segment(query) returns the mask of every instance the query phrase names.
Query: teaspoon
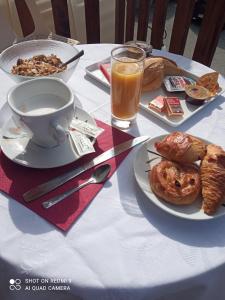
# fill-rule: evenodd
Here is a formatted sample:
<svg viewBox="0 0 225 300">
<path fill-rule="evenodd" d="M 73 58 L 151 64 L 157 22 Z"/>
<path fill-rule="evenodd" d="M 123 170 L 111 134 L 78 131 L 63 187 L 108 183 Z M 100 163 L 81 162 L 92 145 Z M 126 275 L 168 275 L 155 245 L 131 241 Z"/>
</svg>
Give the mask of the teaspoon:
<svg viewBox="0 0 225 300">
<path fill-rule="evenodd" d="M 89 184 L 94 184 L 101 183 L 105 180 L 111 169 L 111 166 L 108 164 L 104 164 L 106 165 L 102 165 L 95 169 L 91 177 L 86 181 L 78 186 L 67 191 L 61 194 L 51 198 L 48 200 L 42 203 L 42 206 L 46 209 L 47 209 L 54 205 L 58 203 L 73 193 L 86 186 Z"/>
<path fill-rule="evenodd" d="M 80 57 L 84 55 L 84 51 L 82 50 L 79 52 L 74 56 L 67 61 L 63 63 L 60 64 L 60 67 L 63 67 L 69 64 L 74 61 Z"/>
</svg>

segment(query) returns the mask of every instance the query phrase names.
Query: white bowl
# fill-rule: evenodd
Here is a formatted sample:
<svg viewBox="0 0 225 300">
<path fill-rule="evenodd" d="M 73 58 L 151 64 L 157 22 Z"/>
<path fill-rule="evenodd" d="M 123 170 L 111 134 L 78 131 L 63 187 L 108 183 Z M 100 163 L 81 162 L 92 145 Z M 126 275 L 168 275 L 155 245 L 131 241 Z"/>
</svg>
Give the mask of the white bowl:
<svg viewBox="0 0 225 300">
<path fill-rule="evenodd" d="M 31 40 L 22 42 L 11 46 L 3 51 L 0 55 L 0 67 L 4 72 L 8 74 L 8 76 L 17 82 L 21 82 L 27 80 L 36 78 L 38 77 L 17 75 L 11 73 L 11 70 L 14 64 L 15 66 L 19 58 L 26 59 L 31 58 L 36 55 L 49 55 L 53 54 L 60 58 L 62 62 L 65 62 L 74 56 L 79 52 L 75 47 L 69 44 L 60 41 L 44 39 L 38 40 Z M 68 65 L 66 70 L 62 72 L 53 74 L 52 75 L 44 76 L 42 77 L 57 77 L 64 80 L 65 82 L 69 80 L 78 63 L 79 59 L 76 60 Z M 38 76 L 39 79 L 42 76 Z"/>
</svg>

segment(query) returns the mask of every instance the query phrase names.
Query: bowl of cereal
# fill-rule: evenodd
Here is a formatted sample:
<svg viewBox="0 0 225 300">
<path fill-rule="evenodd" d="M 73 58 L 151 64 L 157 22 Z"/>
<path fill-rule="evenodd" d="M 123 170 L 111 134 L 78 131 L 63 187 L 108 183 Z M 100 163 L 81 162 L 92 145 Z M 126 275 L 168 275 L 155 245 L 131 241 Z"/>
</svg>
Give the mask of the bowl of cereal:
<svg viewBox="0 0 225 300">
<path fill-rule="evenodd" d="M 39 40 L 30 40 L 18 43 L 11 46 L 4 50 L 0 55 L 0 68 L 10 77 L 17 82 L 19 82 L 38 77 L 44 77 L 48 76 L 53 77 L 57 77 L 65 81 L 68 81 L 75 69 L 78 63 L 79 59 L 74 61 L 68 65 L 62 67 L 61 64 L 67 61 L 72 57 L 76 55 L 79 51 L 75 47 L 70 44 L 65 43 L 60 41 L 47 39 L 41 39 Z"/>
</svg>

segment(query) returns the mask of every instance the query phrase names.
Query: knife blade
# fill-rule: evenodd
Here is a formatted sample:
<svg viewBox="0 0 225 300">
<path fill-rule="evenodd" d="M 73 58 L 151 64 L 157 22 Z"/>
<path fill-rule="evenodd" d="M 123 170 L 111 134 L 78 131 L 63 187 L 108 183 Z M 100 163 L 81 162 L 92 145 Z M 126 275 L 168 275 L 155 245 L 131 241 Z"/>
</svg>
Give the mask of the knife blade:
<svg viewBox="0 0 225 300">
<path fill-rule="evenodd" d="M 150 138 L 147 136 L 140 136 L 120 144 L 104 152 L 92 160 L 88 162 L 82 166 L 70 171 L 56 177 L 33 188 L 23 194 L 23 197 L 26 202 L 30 202 L 38 198 L 55 189 L 70 180 L 95 166 L 112 158 L 137 145 L 145 141 Z"/>
</svg>

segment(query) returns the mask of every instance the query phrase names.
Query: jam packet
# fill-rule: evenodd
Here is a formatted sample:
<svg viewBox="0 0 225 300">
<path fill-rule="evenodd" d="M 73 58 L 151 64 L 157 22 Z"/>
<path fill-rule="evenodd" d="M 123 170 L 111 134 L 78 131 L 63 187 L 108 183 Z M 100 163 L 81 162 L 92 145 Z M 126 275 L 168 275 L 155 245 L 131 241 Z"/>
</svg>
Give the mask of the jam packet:
<svg viewBox="0 0 225 300">
<path fill-rule="evenodd" d="M 109 83 L 110 83 L 111 75 L 110 77 L 111 69 L 111 64 L 109 63 L 104 63 L 106 64 L 101 64 L 100 63 L 99 68 L 103 74 L 105 78 L 106 78 Z"/>
<path fill-rule="evenodd" d="M 181 116 L 185 113 L 184 112 L 182 108 L 181 105 L 179 98 L 175 97 L 165 97 L 164 99 L 166 110 L 166 112 L 169 117 L 174 116 Z"/>
<path fill-rule="evenodd" d="M 79 131 L 79 132 L 94 138 L 97 138 L 104 130 L 105 129 L 96 126 L 84 121 L 77 119 L 74 118 L 71 123 L 70 126 L 71 128 L 76 130 Z"/>
<path fill-rule="evenodd" d="M 94 146 L 92 144 L 89 138 L 85 135 L 75 130 L 71 131 L 71 130 L 69 131 L 70 137 L 71 137 L 78 154 L 81 156 L 83 156 L 83 155 L 95 152 Z"/>
<path fill-rule="evenodd" d="M 160 96 L 162 95 L 156 97 L 156 98 L 149 102 L 148 107 L 153 110 L 160 113 L 163 112 L 165 105 L 164 100 L 164 96 Z"/>
<path fill-rule="evenodd" d="M 175 92 L 184 91 L 186 85 L 194 84 L 195 82 L 196 81 L 192 79 L 187 77 L 181 76 L 166 76 L 163 81 L 165 86 L 166 90 L 170 92 Z"/>
</svg>

